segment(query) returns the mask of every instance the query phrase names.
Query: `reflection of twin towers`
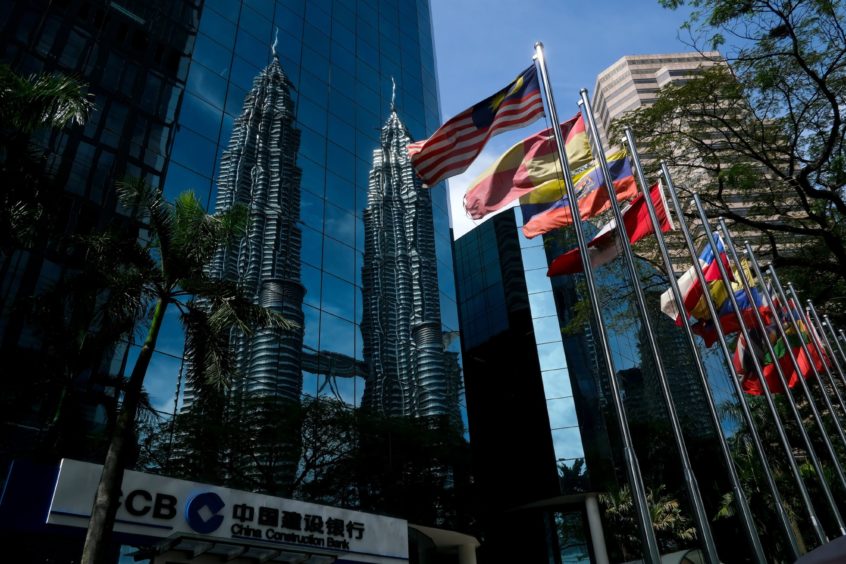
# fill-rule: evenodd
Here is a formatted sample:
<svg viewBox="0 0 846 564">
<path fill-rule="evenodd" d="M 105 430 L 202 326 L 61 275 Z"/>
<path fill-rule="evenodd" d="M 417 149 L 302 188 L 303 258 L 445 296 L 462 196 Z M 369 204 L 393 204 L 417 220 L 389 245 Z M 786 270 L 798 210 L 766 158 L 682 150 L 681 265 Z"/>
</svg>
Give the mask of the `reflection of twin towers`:
<svg viewBox="0 0 846 564">
<path fill-rule="evenodd" d="M 454 354 L 445 352 L 441 332 L 431 201 L 429 191 L 422 189 L 411 168 L 405 149 L 411 138 L 394 110 L 381 132 L 381 147 L 375 150 L 364 217 L 365 248 L 362 275 L 363 316 L 361 323 L 364 363 L 342 358 L 330 351 L 311 353 L 303 351 L 304 318 L 302 305 L 305 288 L 301 285 L 300 170 L 295 164 L 301 134 L 294 126 L 294 114 L 290 91 L 291 84 L 275 58 L 254 80 L 240 116 L 235 120 L 230 142 L 222 158 L 215 212 L 224 212 L 238 202 L 250 209 L 247 234 L 231 247 L 218 249 L 208 270 L 211 277 L 234 280 L 253 301 L 277 312 L 300 325 L 296 330 L 260 329 L 248 336 L 234 330 L 229 341 L 238 371 L 244 378 L 233 387 L 238 395 L 299 400 L 303 384 L 302 368 L 328 376 L 364 376 L 366 381 L 362 406 L 389 416 L 458 416 L 458 365 Z M 194 402 L 194 390 L 186 389 L 185 409 Z"/>
</svg>

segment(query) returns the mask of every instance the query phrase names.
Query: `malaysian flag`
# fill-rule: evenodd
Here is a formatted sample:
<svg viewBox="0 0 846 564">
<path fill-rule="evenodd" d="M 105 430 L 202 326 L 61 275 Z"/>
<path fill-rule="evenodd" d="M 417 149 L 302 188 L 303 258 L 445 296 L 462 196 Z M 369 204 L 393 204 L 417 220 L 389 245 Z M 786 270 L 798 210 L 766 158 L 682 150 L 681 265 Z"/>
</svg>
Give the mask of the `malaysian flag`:
<svg viewBox="0 0 846 564">
<path fill-rule="evenodd" d="M 490 137 L 497 133 L 528 125 L 543 115 L 543 107 L 537 71 L 534 65 L 521 73 L 514 81 L 498 92 L 452 118 L 443 125 L 428 139 L 408 145 L 408 154 L 418 175 L 427 185 L 431 186 L 447 178 L 464 172 L 478 155 Z"/>
</svg>

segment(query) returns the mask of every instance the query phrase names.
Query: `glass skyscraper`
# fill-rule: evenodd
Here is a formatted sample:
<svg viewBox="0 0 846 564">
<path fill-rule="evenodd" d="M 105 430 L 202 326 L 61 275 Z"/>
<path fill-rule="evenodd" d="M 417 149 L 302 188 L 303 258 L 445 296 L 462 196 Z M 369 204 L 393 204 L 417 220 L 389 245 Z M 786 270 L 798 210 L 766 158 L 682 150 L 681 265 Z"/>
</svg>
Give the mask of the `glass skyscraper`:
<svg viewBox="0 0 846 564">
<path fill-rule="evenodd" d="M 423 190 L 404 157 L 403 144 L 434 132 L 440 122 L 429 3 L 425 0 L 273 0 L 149 2 L 112 2 L 104 7 L 80 0 L 33 4 L 4 2 L 4 58 L 20 71 L 57 70 L 79 73 L 96 95 L 94 112 L 86 127 L 53 134 L 50 155 L 66 184 L 63 190 L 106 218 L 117 217 L 113 184 L 129 174 L 161 188 L 167 201 L 191 189 L 209 210 L 225 211 L 237 202 L 249 208 L 248 233 L 228 249 L 221 249 L 207 268 L 211 276 L 236 282 L 251 300 L 275 310 L 296 324 L 294 329 L 263 329 L 231 333 L 230 342 L 241 376 L 226 393 L 233 397 L 276 396 L 295 404 L 316 398 L 329 398 L 352 410 L 361 408 L 388 416 L 449 420 L 459 438 L 462 433 L 460 346 L 445 185 Z M 200 391 L 190 383 L 195 369 L 176 307 L 169 308 L 144 385 L 152 406 L 165 419 L 189 412 Z M 56 279 L 53 268 L 39 268 L 27 275 L 15 264 L 1 281 L 4 289 L 22 287 L 21 296 Z M 130 371 L 141 347 L 131 337 L 106 355 L 111 373 L 118 377 Z M 28 335 L 6 311 L 3 320 L 4 338 L 21 340 Z M 454 477 L 449 469 L 438 471 L 438 478 L 450 484 Z M 284 462 L 293 473 L 298 460 Z M 405 273 L 394 277 L 392 267 Z"/>
</svg>

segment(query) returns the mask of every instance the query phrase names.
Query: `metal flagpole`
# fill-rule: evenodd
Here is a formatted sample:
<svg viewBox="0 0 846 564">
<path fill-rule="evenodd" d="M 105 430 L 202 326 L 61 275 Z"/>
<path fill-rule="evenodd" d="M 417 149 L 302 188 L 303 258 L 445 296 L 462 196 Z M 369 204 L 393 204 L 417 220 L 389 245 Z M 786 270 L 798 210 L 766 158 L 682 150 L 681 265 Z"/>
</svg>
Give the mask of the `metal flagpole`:
<svg viewBox="0 0 846 564">
<path fill-rule="evenodd" d="M 626 469 L 643 545 L 644 560 L 654 564 L 660 564 L 661 558 L 652 523 L 641 473 L 633 445 L 619 383 L 616 374 L 591 267 L 586 239 L 582 230 L 582 224 L 577 205 L 578 201 L 569 168 L 563 139 L 555 107 L 543 52 L 543 45 L 539 41 L 535 46 L 535 58 L 538 63 L 551 122 L 570 206 L 574 228 L 580 253 L 592 311 L 596 325 L 595 335 L 600 345 L 608 374 L 613 405 L 621 438 Z"/>
<path fill-rule="evenodd" d="M 762 318 L 758 309 L 753 307 L 751 310 L 758 330 L 763 337 L 759 341 L 764 343 L 765 350 L 773 361 L 779 381 L 784 389 L 787 401 L 797 425 L 808 455 L 820 479 L 820 483 L 833 512 L 837 518 L 838 525 L 842 530 L 842 523 L 828 484 L 823 475 L 821 465 L 803 424 L 801 416 L 789 392 L 788 384 L 778 361 L 778 357 L 767 335 L 767 327 Z M 726 228 L 722 218 L 717 219 L 723 229 L 724 245 L 736 267 L 737 276 L 745 292 L 750 303 L 755 303 L 746 274 L 737 256 L 730 234 Z M 761 387 L 765 392 L 769 392 L 769 385 L 764 376 L 764 371 L 755 353 L 749 355 L 760 367 L 759 375 L 761 379 Z M 817 522 L 821 532 L 825 538 L 825 532 L 821 524 Z M 746 337 L 748 346 L 752 347 L 753 341 Z M 730 297 L 734 297 L 733 293 L 729 292 Z M 791 460 L 795 464 L 792 456 Z"/>
<path fill-rule="evenodd" d="M 694 519 L 701 535 L 707 561 L 716 564 L 720 562 L 710 524 L 693 470 L 668 382 L 662 356 L 659 350 L 654 331 L 647 309 L 645 297 L 640 283 L 634 258 L 615 190 L 586 89 L 581 89 L 580 105 L 596 147 L 595 157 L 597 158 L 608 193 L 613 216 L 620 234 L 619 241 L 623 251 L 623 258 L 629 273 L 643 327 L 655 365 L 662 398 L 667 409 L 672 435 L 681 460 L 684 477 L 694 515 Z M 643 180 L 641 186 L 645 193 L 645 200 L 650 201 L 649 190 Z"/>
<path fill-rule="evenodd" d="M 846 354 L 840 344 L 840 341 L 834 327 L 829 318 L 827 314 L 823 316 L 824 321 L 823 325 L 828 327 L 832 335 L 835 344 L 840 354 L 841 359 L 846 363 Z M 839 330 L 840 336 L 846 342 L 846 336 L 844 336 L 843 329 Z M 844 380 L 846 380 L 846 368 L 843 369 Z"/>
<path fill-rule="evenodd" d="M 720 421 L 705 373 L 702 359 L 692 331 L 688 323 L 682 323 L 693 354 L 695 363 L 703 388 L 708 408 L 717 432 L 718 441 L 728 469 L 736 503 L 746 533 L 757 561 L 762 563 L 767 562 L 746 496 L 742 489 L 738 475 Z M 628 145 L 639 183 L 642 189 L 646 207 L 648 212 L 668 276 L 672 292 L 679 312 L 685 311 L 683 298 L 674 275 L 672 260 L 669 255 L 656 211 L 652 201 L 650 189 L 646 181 L 633 133 L 628 126 L 625 131 L 625 140 Z M 685 454 L 686 470 L 691 466 Z M 679 217 L 679 222 L 683 222 L 685 218 Z M 625 237 L 624 229 L 619 232 Z"/>
<path fill-rule="evenodd" d="M 765 453 L 761 439 L 756 428 L 746 396 L 740 385 L 740 378 L 732 363 L 732 354 L 728 347 L 724 331 L 720 323 L 715 322 L 715 327 L 721 350 L 724 356 L 731 376 L 731 380 L 738 398 L 746 425 L 749 430 L 753 445 L 760 461 L 774 503 L 775 509 L 789 543 L 794 558 L 798 558 L 802 553 L 793 527 L 781 496 L 770 465 Z M 683 211 L 668 168 L 666 163 L 662 162 L 662 173 L 667 183 L 668 192 L 690 255 L 698 282 L 703 289 L 709 287 L 698 259 L 698 253 L 689 229 L 684 218 Z M 712 320 L 719 320 L 719 314 L 707 291 L 703 294 Z M 786 452 L 791 455 L 789 448 Z"/>
<path fill-rule="evenodd" d="M 766 286 L 756 258 L 753 253 L 750 243 L 746 242 L 745 247 L 746 253 L 768 306 L 773 314 L 773 320 L 779 336 L 784 342 L 787 354 L 798 376 L 798 381 L 808 403 L 834 467 L 842 487 L 846 492 L 846 478 L 830 439 L 824 425 L 823 419 L 802 373 L 801 367 L 791 345 L 777 308 Z M 768 348 L 777 371 L 783 382 L 785 392 L 800 425 L 802 421 L 796 402 L 793 396 L 793 390 L 788 387 L 788 382 L 774 349 L 767 339 Z M 846 527 L 843 523 L 832 494 L 830 501 L 832 508 L 841 530 L 841 535 L 846 534 Z M 814 451 L 812 459 L 821 481 L 825 480 L 820 461 Z M 813 447 L 803 425 L 801 430 L 810 452 Z M 727 237 L 729 232 L 724 221 L 720 218 L 720 225 Z M 733 243 L 729 241 L 733 257 L 736 258 Z M 825 483 L 824 491 L 829 490 L 826 495 L 830 494 L 829 484 Z M 740 272 L 741 279 L 745 281 L 745 272 Z M 808 359 L 814 366 L 810 356 Z"/>
<path fill-rule="evenodd" d="M 829 355 L 833 361 L 836 369 L 845 385 L 846 383 L 846 374 L 837 357 L 837 354 L 835 350 L 832 346 L 825 331 L 824 327 L 811 300 L 807 300 L 807 312 L 814 322 L 820 337 L 823 341 L 824 346 L 829 350 Z M 836 336 L 832 333 L 834 337 L 836 343 Z"/>
<path fill-rule="evenodd" d="M 820 392 L 833 421 L 839 437 L 846 448 L 846 435 L 823 382 L 822 375 L 817 368 L 812 356 L 811 351 L 804 339 L 800 330 L 799 321 L 807 325 L 809 329 L 808 336 L 811 343 L 815 340 L 810 331 L 810 325 L 805 318 L 804 313 L 792 287 L 788 289 L 793 293 L 792 297 L 793 309 L 788 309 L 789 316 L 794 330 L 800 337 L 801 346 L 819 385 Z M 768 270 L 778 295 L 786 307 L 790 305 L 773 265 L 769 265 Z M 834 385 L 832 374 L 824 361 L 824 356 L 814 343 L 814 347 L 818 352 L 828 378 L 841 406 L 844 407 L 842 396 Z M 794 309 L 801 317 L 800 321 L 796 319 L 793 315 Z"/>
<path fill-rule="evenodd" d="M 754 353 L 750 356 L 757 374 L 760 379 L 768 407 L 772 416 L 790 467 L 800 493 L 809 515 L 809 519 L 820 544 L 827 542 L 826 534 L 820 523 L 809 494 L 803 481 L 789 441 L 778 413 L 770 391 L 764 379 L 764 374 L 760 361 Z M 709 244 L 716 258 L 716 262 L 721 278 L 727 289 L 732 288 L 728 272 L 719 255 L 721 255 L 700 200 L 698 194 L 694 193 L 693 199 Z M 727 293 L 737 318 L 741 335 L 751 347 L 752 341 L 742 313 L 733 291 L 728 289 Z"/>
<path fill-rule="evenodd" d="M 846 415 L 846 399 L 844 399 L 837 384 L 829 363 L 824 360 L 832 354 L 826 349 L 827 344 L 819 340 L 825 338 L 822 328 L 815 323 L 808 310 L 802 310 L 796 291 L 791 282 L 788 282 L 788 289 L 792 297 L 803 317 L 804 322 L 814 330 L 811 339 L 815 349 L 823 360 L 823 366 L 829 378 L 829 382 L 838 398 L 840 404 Z M 815 333 L 819 338 L 815 337 Z"/>
</svg>

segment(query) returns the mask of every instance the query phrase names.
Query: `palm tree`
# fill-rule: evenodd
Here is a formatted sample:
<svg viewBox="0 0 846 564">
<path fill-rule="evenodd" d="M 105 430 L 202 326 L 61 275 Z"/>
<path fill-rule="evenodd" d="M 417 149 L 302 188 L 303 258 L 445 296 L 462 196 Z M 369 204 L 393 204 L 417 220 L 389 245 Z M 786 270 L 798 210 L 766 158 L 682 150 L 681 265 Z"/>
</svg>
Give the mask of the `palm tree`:
<svg viewBox="0 0 846 564">
<path fill-rule="evenodd" d="M 177 307 L 196 355 L 192 360 L 197 364 L 196 377 L 203 379 L 202 385 L 225 387 L 235 374 L 228 350 L 230 330 L 237 329 L 248 334 L 257 327 L 293 328 L 291 323 L 270 311 L 255 305 L 241 293 L 233 282 L 209 278 L 204 269 L 219 245 L 229 245 L 245 232 L 247 217 L 245 208 L 237 207 L 225 214 L 209 216 L 191 191 L 181 194 L 172 205 L 165 202 L 160 191 L 138 179 L 118 184 L 118 193 L 121 204 L 146 228 L 146 239 L 121 237 L 113 233 L 105 233 L 92 238 L 94 266 L 113 279 L 112 286 L 124 292 L 127 308 L 151 312 L 142 347 L 123 391 L 123 400 L 115 423 L 93 507 L 82 556 L 82 564 L 99 564 L 115 519 L 127 452 L 131 450 L 135 421 L 144 380 L 167 308 Z M 98 258 L 114 256 L 117 248 L 121 259 L 116 263 Z"/>
<path fill-rule="evenodd" d="M 85 84 L 72 77 L 60 74 L 37 74 L 26 77 L 18 75 L 7 65 L 0 65 L 0 170 L 4 179 L 4 193 L 0 204 L 0 243 L 4 248 L 11 242 L 17 242 L 23 238 L 22 228 L 32 224 L 32 218 L 37 215 L 37 208 L 26 203 L 38 200 L 38 185 L 43 178 L 41 155 L 29 144 L 29 136 L 40 129 L 52 127 L 57 128 L 84 123 L 93 106 L 86 92 Z"/>
</svg>

